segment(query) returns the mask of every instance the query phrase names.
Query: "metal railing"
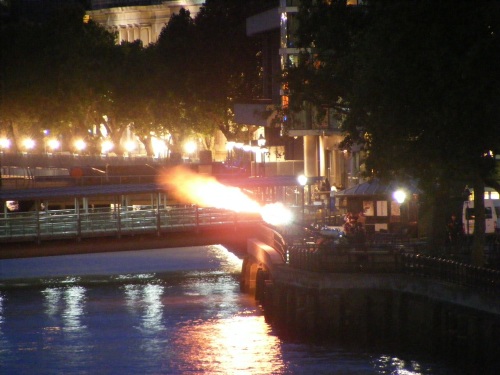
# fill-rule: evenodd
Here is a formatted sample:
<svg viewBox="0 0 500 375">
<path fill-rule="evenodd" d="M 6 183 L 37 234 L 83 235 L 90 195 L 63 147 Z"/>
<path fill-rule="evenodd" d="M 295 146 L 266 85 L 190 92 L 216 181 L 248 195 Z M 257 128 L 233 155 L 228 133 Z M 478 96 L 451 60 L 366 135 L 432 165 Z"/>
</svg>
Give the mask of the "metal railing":
<svg viewBox="0 0 500 375">
<path fill-rule="evenodd" d="M 315 272 L 327 272 L 334 273 L 339 272 L 390 273 L 402 273 L 451 283 L 494 294 L 500 294 L 500 271 L 483 267 L 478 267 L 452 260 L 405 252 L 404 249 L 392 248 L 384 250 L 379 250 L 367 248 L 363 250 L 357 250 L 348 246 L 339 246 L 333 251 L 323 251 L 318 244 L 314 243 L 288 245 L 287 250 L 290 267 Z"/>
<path fill-rule="evenodd" d="M 80 209 L 51 210 L 35 212 L 11 213 L 5 214 L 0 217 L 0 242 L 27 241 L 37 241 L 66 238 L 76 238 L 146 233 L 157 234 L 169 231 L 184 231 L 216 226 L 232 226 L 242 223 L 262 223 L 261 215 L 238 213 L 231 211 L 213 208 L 202 208 L 192 205 L 170 205 L 158 207 L 148 207 L 142 206 L 140 210 L 124 206 L 115 209 L 109 208 L 99 208 L 86 210 Z"/>
<path fill-rule="evenodd" d="M 435 279 L 460 285 L 474 288 L 476 290 L 480 290 L 490 293 L 500 293 L 500 271 L 483 267 L 479 267 L 447 259 L 443 259 L 419 254 L 401 254 L 401 271 L 408 274 Z"/>
</svg>

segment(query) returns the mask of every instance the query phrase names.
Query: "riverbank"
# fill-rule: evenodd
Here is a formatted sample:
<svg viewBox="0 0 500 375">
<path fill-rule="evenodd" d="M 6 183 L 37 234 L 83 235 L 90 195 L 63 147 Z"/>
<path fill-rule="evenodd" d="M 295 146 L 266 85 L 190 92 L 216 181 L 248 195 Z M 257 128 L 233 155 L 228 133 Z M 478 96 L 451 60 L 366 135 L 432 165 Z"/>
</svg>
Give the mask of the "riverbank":
<svg viewBox="0 0 500 375">
<path fill-rule="evenodd" d="M 151 249 L 222 244 L 235 253 L 241 253 L 245 251 L 247 238 L 256 235 L 256 228 L 247 227 L 236 230 L 207 230 L 196 232 L 184 232 L 166 233 L 159 236 L 151 235 L 141 235 L 113 237 L 86 238 L 79 240 L 73 239 L 42 241 L 39 245 L 35 242 L 13 242 L 0 244 L 0 259 L 7 259 L 64 255 L 121 251 L 144 250 Z"/>
</svg>

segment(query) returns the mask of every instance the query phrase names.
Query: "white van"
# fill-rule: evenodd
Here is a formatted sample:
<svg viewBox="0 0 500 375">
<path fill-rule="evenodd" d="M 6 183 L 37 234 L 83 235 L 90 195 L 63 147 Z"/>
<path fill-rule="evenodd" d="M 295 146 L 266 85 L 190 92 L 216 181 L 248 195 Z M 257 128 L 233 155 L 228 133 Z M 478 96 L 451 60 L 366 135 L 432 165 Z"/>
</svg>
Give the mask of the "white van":
<svg viewBox="0 0 500 375">
<path fill-rule="evenodd" d="M 497 230 L 497 228 L 500 229 L 500 199 L 484 199 L 485 211 L 485 234 L 494 234 Z M 463 209 L 462 220 L 464 232 L 467 235 L 472 235 L 474 232 L 474 224 L 475 218 L 474 205 L 474 201 L 465 201 L 463 204 Z"/>
</svg>

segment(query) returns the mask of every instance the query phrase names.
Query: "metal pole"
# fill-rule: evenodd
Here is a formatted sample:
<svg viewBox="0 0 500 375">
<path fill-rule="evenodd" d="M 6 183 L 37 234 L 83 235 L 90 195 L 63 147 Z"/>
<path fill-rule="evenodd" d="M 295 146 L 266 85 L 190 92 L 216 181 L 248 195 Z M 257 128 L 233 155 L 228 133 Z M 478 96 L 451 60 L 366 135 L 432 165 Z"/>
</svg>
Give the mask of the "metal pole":
<svg viewBox="0 0 500 375">
<path fill-rule="evenodd" d="M 302 185 L 302 223 L 304 223 L 305 207 L 305 187 L 306 186 Z"/>
<path fill-rule="evenodd" d="M 160 209 L 161 205 L 161 194 L 159 191 L 157 194 L 157 198 L 156 203 L 157 201 L 156 214 L 156 226 L 157 236 L 160 236 L 161 234 L 161 214 Z"/>
<path fill-rule="evenodd" d="M 37 244 L 40 244 L 41 242 L 41 232 L 40 217 L 39 213 L 40 205 L 40 200 L 36 199 L 38 200 L 35 200 L 36 224 L 36 230 Z"/>
<path fill-rule="evenodd" d="M 266 153 L 264 152 L 262 153 L 263 161 L 263 168 L 262 175 L 264 178 L 266 174 L 265 171 L 265 161 Z"/>
</svg>

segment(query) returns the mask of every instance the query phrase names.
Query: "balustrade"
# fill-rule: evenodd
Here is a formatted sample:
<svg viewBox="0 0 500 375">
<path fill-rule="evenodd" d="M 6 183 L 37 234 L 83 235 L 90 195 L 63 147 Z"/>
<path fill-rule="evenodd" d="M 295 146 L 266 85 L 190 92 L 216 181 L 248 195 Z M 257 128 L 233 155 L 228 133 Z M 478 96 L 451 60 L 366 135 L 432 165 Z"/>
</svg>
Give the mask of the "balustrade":
<svg viewBox="0 0 500 375">
<path fill-rule="evenodd" d="M 0 242 L 17 241 L 46 240 L 60 238 L 75 238 L 118 235 L 125 234 L 154 233 L 166 231 L 172 231 L 195 230 L 199 228 L 210 226 L 233 226 L 239 223 L 262 223 L 261 215 L 236 213 L 231 211 L 212 208 L 202 208 L 192 205 L 171 205 L 158 208 L 144 207 L 139 210 L 135 210 L 130 207 L 122 206 L 116 209 L 104 208 L 89 209 L 85 211 L 76 209 L 36 211 L 19 213 L 6 213 L 0 217 Z"/>
</svg>

